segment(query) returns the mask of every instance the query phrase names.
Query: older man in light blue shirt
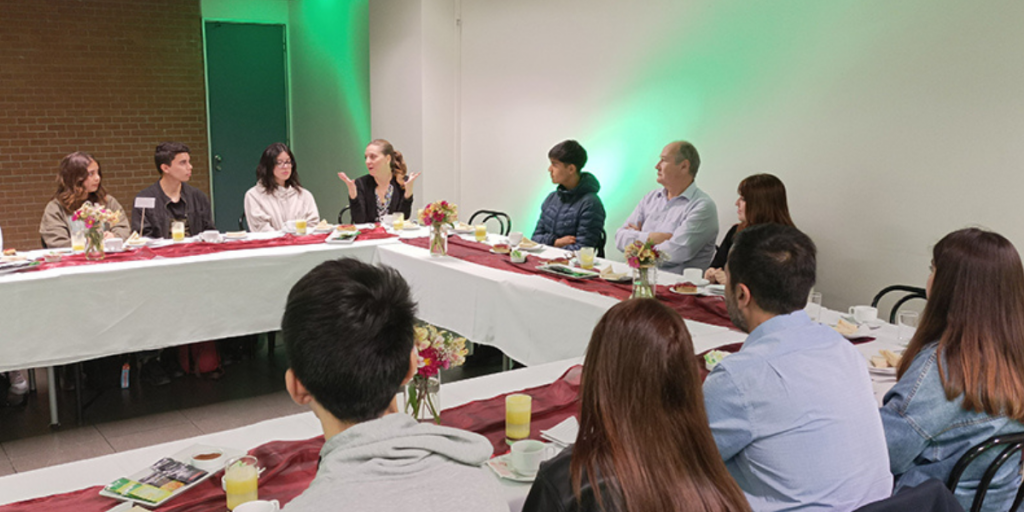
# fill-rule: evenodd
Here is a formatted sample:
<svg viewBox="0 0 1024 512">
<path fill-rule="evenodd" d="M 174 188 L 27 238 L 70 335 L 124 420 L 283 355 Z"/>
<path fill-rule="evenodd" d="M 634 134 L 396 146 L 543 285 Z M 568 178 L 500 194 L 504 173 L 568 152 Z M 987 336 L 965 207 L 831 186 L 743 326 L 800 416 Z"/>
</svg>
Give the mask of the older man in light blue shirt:
<svg viewBox="0 0 1024 512">
<path fill-rule="evenodd" d="M 717 209 L 714 201 L 693 183 L 700 163 L 699 155 L 693 145 L 684 141 L 676 141 L 665 146 L 656 167 L 658 171 L 657 181 L 663 188 L 652 191 L 644 197 L 622 227 L 617 230 L 615 238 L 617 248 L 622 251 L 635 241 L 650 242 L 667 255 L 669 259 L 658 266 L 662 269 L 678 273 L 687 268 L 700 268 L 702 272 L 708 268 L 714 256 L 718 228 Z"/>
<path fill-rule="evenodd" d="M 814 242 L 794 227 L 769 224 L 747 227 L 734 241 L 727 264 L 726 302 L 733 324 L 750 334 L 740 351 L 725 358 L 708 376 L 703 386 L 706 410 L 716 444 L 727 467 L 755 511 L 849 511 L 890 496 L 892 485 L 886 441 L 864 358 L 849 342 L 829 327 L 811 321 L 803 309 L 815 277 L 816 260 Z"/>
</svg>

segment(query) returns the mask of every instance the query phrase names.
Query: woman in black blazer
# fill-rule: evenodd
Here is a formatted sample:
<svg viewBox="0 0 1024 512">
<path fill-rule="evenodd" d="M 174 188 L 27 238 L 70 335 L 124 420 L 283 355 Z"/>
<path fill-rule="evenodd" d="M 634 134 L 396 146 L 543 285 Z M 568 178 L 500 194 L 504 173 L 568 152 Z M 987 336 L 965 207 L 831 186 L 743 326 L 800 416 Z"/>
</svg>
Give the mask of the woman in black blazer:
<svg viewBox="0 0 1024 512">
<path fill-rule="evenodd" d="M 394 150 L 393 146 L 385 139 L 375 139 L 367 146 L 365 152 L 365 161 L 368 174 L 352 180 L 343 172 L 339 172 L 338 176 L 347 186 L 353 223 L 379 222 L 384 215 L 400 212 L 404 214 L 406 219 L 411 218 L 411 208 L 413 200 L 412 182 L 419 177 L 420 173 L 415 173 L 407 177 L 407 168 L 401 153 Z"/>
</svg>

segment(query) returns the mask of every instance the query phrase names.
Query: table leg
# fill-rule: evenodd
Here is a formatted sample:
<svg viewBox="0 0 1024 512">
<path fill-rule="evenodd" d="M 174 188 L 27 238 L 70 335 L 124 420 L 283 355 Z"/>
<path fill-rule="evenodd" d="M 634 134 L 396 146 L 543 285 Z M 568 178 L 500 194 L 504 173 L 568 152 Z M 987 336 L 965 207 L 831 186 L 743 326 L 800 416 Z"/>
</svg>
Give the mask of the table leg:
<svg viewBox="0 0 1024 512">
<path fill-rule="evenodd" d="M 57 389 L 59 385 L 56 378 L 55 368 L 52 366 L 47 367 L 48 391 L 50 416 L 50 427 L 56 427 L 60 425 L 57 397 Z"/>
</svg>

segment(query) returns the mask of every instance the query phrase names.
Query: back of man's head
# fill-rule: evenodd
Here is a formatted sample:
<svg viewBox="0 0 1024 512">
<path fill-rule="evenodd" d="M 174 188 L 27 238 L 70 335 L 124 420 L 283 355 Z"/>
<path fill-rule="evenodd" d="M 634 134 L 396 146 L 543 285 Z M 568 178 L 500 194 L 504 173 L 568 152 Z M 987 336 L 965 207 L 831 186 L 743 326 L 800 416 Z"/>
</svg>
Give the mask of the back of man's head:
<svg viewBox="0 0 1024 512">
<path fill-rule="evenodd" d="M 776 224 L 762 224 L 746 228 L 737 235 L 728 257 L 729 286 L 734 292 L 740 284 L 746 285 L 753 299 L 763 311 L 774 314 L 787 314 L 806 307 L 808 295 L 816 280 L 816 247 L 810 238 L 795 227 Z"/>
<path fill-rule="evenodd" d="M 282 331 L 291 368 L 296 378 L 322 406 L 339 420 L 356 423 L 375 419 L 383 414 L 398 391 L 410 367 L 410 356 L 413 349 L 416 305 L 411 298 L 409 286 L 397 271 L 389 267 L 378 267 L 349 258 L 323 262 L 298 281 L 289 294 L 282 323 Z"/>
<path fill-rule="evenodd" d="M 162 176 L 163 172 L 161 165 L 171 165 L 177 155 L 181 153 L 190 153 L 189 149 L 184 143 L 170 141 L 161 143 L 155 148 L 154 160 L 158 171 Z"/>
</svg>

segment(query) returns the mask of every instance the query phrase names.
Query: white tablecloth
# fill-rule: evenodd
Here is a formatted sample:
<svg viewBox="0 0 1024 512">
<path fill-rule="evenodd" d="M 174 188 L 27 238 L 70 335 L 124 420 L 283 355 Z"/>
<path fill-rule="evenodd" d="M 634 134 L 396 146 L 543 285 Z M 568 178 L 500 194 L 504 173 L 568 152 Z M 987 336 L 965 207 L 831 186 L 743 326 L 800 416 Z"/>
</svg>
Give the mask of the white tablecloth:
<svg viewBox="0 0 1024 512">
<path fill-rule="evenodd" d="M 247 451 L 272 440 L 303 440 L 322 434 L 321 426 L 312 411 L 262 422 L 245 427 L 137 449 L 12 475 L 0 478 L 0 505 L 105 484 L 136 471 L 167 455 L 173 454 L 199 443 Z M 571 359 L 442 385 L 440 397 L 444 408 L 455 407 L 474 400 L 484 399 L 504 393 L 552 382 L 573 365 L 581 363 L 581 359 Z M 528 484 L 503 481 L 502 488 L 514 511 L 520 510 L 529 488 Z M 111 499 L 111 508 L 117 503 Z"/>
<path fill-rule="evenodd" d="M 102 356 L 275 330 L 279 328 L 287 294 L 300 277 L 322 261 L 348 256 L 373 263 L 378 246 L 397 243 L 394 238 L 343 245 L 322 244 L 228 251 L 206 255 L 69 267 L 0 276 L 0 371 L 64 364 Z"/>
<path fill-rule="evenodd" d="M 405 244 L 380 246 L 378 253 L 380 262 L 398 269 L 410 284 L 419 307 L 420 316 L 434 324 L 457 332 L 476 342 L 498 347 L 510 357 L 527 365 L 540 364 L 583 355 L 593 328 L 603 314 L 620 300 L 590 292 L 580 290 L 541 276 L 520 274 L 482 266 L 454 258 L 431 257 L 427 250 Z M 726 328 L 695 322 L 687 321 L 698 352 L 744 339 L 744 334 Z M 670 284 L 682 280 L 678 275 L 659 271 L 659 282 Z M 544 258 L 559 255 L 565 251 L 549 249 Z M 625 264 L 618 263 L 615 270 L 626 271 Z"/>
</svg>

